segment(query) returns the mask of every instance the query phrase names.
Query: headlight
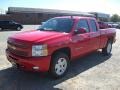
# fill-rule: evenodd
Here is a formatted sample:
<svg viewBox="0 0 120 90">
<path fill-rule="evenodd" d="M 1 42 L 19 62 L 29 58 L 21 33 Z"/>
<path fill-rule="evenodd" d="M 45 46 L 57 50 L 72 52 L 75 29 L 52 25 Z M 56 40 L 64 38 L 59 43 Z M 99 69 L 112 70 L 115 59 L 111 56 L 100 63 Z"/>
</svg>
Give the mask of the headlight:
<svg viewBox="0 0 120 90">
<path fill-rule="evenodd" d="M 32 56 L 47 56 L 48 54 L 47 45 L 33 45 L 32 48 Z"/>
</svg>

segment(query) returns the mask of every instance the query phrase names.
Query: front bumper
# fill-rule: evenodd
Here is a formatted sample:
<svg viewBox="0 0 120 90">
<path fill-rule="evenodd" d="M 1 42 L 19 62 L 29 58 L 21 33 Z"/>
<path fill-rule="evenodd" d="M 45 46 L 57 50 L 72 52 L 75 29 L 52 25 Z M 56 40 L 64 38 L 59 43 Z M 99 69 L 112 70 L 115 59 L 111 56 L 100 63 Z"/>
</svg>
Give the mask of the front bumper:
<svg viewBox="0 0 120 90">
<path fill-rule="evenodd" d="M 15 63 L 22 69 L 29 71 L 34 71 L 43 72 L 47 72 L 49 70 L 50 64 L 51 56 L 41 57 L 29 57 L 31 58 L 17 56 L 11 53 L 6 49 L 6 54 L 8 61 Z"/>
</svg>

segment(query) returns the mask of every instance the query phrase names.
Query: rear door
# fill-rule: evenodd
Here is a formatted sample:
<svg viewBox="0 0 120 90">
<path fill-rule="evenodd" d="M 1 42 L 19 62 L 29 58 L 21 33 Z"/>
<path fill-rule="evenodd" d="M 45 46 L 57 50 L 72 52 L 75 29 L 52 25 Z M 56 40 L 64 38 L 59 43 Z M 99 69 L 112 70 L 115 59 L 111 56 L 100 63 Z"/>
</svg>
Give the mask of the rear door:
<svg viewBox="0 0 120 90">
<path fill-rule="evenodd" d="M 89 49 L 90 45 L 89 47 L 90 42 L 89 33 L 90 31 L 88 23 L 88 20 L 84 19 L 80 19 L 77 23 L 75 29 L 76 30 L 78 30 L 80 28 L 85 28 L 86 29 L 86 33 L 80 34 L 74 34 L 72 38 L 72 41 L 73 45 L 72 43 L 73 47 L 73 54 L 71 54 L 75 57 L 82 55 L 90 51 L 90 47 Z"/>
<path fill-rule="evenodd" d="M 90 42 L 91 50 L 94 50 L 99 49 L 100 43 L 100 32 L 97 27 L 96 21 L 94 19 L 90 19 L 89 21 L 90 29 Z"/>
</svg>

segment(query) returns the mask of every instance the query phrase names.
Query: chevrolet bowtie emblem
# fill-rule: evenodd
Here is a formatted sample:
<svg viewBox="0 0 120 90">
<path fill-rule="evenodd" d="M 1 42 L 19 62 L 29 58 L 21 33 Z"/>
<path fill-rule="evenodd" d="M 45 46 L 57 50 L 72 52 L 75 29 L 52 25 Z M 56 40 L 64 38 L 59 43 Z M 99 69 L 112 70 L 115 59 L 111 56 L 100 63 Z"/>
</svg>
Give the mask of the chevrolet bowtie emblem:
<svg viewBox="0 0 120 90">
<path fill-rule="evenodd" d="M 11 48 L 15 50 L 17 48 L 13 46 Z"/>
<path fill-rule="evenodd" d="M 16 47 L 11 45 L 7 45 L 14 50 L 16 49 Z"/>
</svg>

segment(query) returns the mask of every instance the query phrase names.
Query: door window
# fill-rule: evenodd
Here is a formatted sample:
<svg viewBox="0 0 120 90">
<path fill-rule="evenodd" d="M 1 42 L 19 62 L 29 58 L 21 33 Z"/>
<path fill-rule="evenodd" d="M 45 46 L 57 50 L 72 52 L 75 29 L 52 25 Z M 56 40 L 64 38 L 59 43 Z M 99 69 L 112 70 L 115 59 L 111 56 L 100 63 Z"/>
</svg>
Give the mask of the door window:
<svg viewBox="0 0 120 90">
<path fill-rule="evenodd" d="M 89 28 L 87 20 L 82 19 L 84 20 L 80 20 L 77 25 L 76 28 L 77 30 L 81 28 L 83 28 L 87 31 L 85 32 L 89 32 Z"/>
</svg>

